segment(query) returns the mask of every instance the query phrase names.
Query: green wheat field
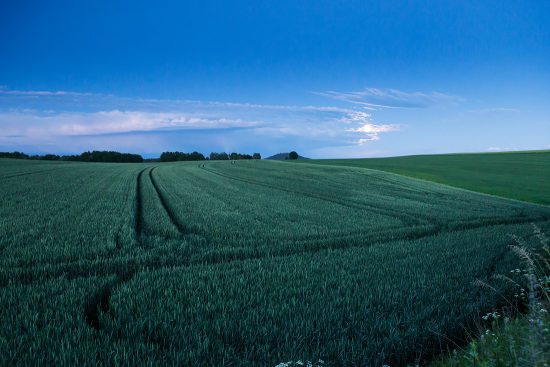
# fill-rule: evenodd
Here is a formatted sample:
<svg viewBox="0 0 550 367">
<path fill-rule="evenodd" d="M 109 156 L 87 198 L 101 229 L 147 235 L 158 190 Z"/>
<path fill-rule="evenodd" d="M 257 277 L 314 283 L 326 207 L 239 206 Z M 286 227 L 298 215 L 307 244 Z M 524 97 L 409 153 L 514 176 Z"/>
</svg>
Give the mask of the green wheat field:
<svg viewBox="0 0 550 367">
<path fill-rule="evenodd" d="M 550 207 L 543 205 L 550 203 L 550 153 L 425 156 L 370 160 L 280 162 L 259 160 L 165 163 L 121 164 L 0 160 L 0 361 L 7 366 L 31 366 L 38 360 L 46 365 L 67 366 L 133 364 L 195 366 L 273 366 L 286 361 L 323 361 L 325 366 L 397 366 L 427 361 L 456 342 L 463 341 L 477 316 L 503 305 L 503 295 L 473 284 L 478 279 L 509 293 L 513 290 L 492 277 L 516 267 L 519 259 L 508 250 L 514 235 L 528 240 L 533 236 L 532 223 L 550 233 Z"/>
</svg>

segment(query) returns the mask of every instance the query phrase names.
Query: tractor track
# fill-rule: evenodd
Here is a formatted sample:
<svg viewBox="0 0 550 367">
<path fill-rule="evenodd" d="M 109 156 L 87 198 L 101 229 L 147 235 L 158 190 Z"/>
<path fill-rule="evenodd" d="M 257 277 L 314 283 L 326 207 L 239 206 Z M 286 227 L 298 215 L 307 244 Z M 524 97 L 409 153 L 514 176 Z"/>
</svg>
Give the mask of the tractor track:
<svg viewBox="0 0 550 367">
<path fill-rule="evenodd" d="M 9 179 L 14 177 L 18 177 L 23 176 L 32 175 L 49 172 L 58 170 L 60 168 L 56 168 L 54 169 L 42 170 L 38 171 L 26 172 L 10 175 L 4 176 L 0 176 L 0 180 Z"/>
<path fill-rule="evenodd" d="M 142 198 L 141 177 L 146 168 L 144 168 L 138 173 L 136 183 L 136 191 L 135 212 L 135 216 L 134 227 L 135 237 L 138 243 L 141 243 L 143 223 L 143 213 Z"/>
<path fill-rule="evenodd" d="M 101 329 L 100 314 L 110 315 L 110 307 L 109 303 L 111 295 L 115 288 L 128 281 L 136 274 L 136 269 L 124 267 L 124 271 L 118 268 L 113 272 L 116 276 L 115 280 L 109 282 L 98 289 L 85 304 L 84 309 L 84 320 L 89 326 L 98 331 Z M 148 168 L 144 168 L 138 174 L 136 178 L 136 194 L 134 216 L 134 235 L 138 244 L 142 246 L 143 215 L 142 194 L 141 179 L 143 172 Z M 120 241 L 117 234 L 115 241 L 115 247 L 120 249 Z M 65 277 L 71 279 L 71 274 L 64 273 Z M 92 275 L 91 271 L 87 274 Z M 114 275 L 112 273 L 108 275 Z"/>
<path fill-rule="evenodd" d="M 100 287 L 90 298 L 86 303 L 84 309 L 84 319 L 89 326 L 98 331 L 102 328 L 100 320 L 100 315 L 112 316 L 110 305 L 110 297 L 117 287 L 131 280 L 136 273 L 145 268 L 150 269 L 152 264 L 153 269 L 160 268 L 153 263 L 149 264 L 135 264 L 128 266 L 128 264 L 122 268 L 120 267 L 115 267 L 110 275 L 116 275 L 115 279 Z M 134 233 L 136 241 L 141 247 L 145 247 L 146 238 L 144 238 L 144 225 L 142 175 L 148 169 L 148 176 L 154 188 L 158 198 L 171 221 L 181 234 L 183 229 L 176 220 L 173 213 L 168 206 L 153 176 L 152 172 L 156 167 L 151 168 L 143 168 L 138 174 L 136 180 L 136 191 L 135 210 Z M 64 273 L 66 278 L 78 277 L 78 272 L 71 274 Z M 120 242 L 117 234 L 115 241 L 115 248 L 120 248 Z M 178 261 L 178 264 L 182 263 Z"/>
<path fill-rule="evenodd" d="M 154 177 L 153 172 L 155 168 L 150 169 L 148 173 L 149 178 L 152 184 L 162 206 L 170 220 L 173 225 L 178 229 L 179 233 L 184 235 L 187 234 L 191 234 L 194 233 L 179 222 L 175 213 L 169 205 L 167 200 L 165 196 L 162 192 L 155 178 Z"/>
<path fill-rule="evenodd" d="M 109 316 L 112 314 L 110 306 L 110 298 L 114 290 L 122 284 L 129 281 L 135 275 L 135 271 L 128 271 L 126 272 L 121 272 L 117 273 L 116 277 L 113 281 L 109 282 L 98 289 L 94 295 L 87 302 L 84 309 L 84 317 L 87 324 L 96 330 L 100 330 L 102 326 L 100 320 L 100 313 Z"/>
</svg>

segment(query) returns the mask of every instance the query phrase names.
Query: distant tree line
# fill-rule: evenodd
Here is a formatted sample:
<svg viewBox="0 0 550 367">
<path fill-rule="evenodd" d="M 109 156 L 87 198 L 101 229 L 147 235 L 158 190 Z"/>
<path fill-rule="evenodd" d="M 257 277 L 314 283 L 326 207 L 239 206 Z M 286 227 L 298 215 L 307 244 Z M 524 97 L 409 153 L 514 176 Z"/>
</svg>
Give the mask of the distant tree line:
<svg viewBox="0 0 550 367">
<path fill-rule="evenodd" d="M 0 158 L 24 159 L 31 160 L 60 160 L 65 157 L 53 154 L 39 155 L 28 155 L 24 153 L 15 151 L 17 152 L 0 152 Z"/>
<path fill-rule="evenodd" d="M 202 154 L 198 152 L 187 153 L 181 152 L 175 151 L 177 152 L 163 152 L 160 157 L 160 162 L 187 161 L 192 161 L 215 160 L 232 160 L 255 159 L 261 159 L 261 155 L 259 153 L 255 153 L 252 155 L 233 152 L 234 153 L 229 154 L 225 152 L 212 152 L 207 158 Z"/>
<path fill-rule="evenodd" d="M 123 153 L 112 151 L 89 151 L 78 155 L 65 155 L 61 156 L 53 154 L 39 155 L 29 155 L 19 152 L 0 152 L 0 158 L 9 158 L 33 160 L 68 161 L 93 162 L 102 162 L 125 163 L 139 163 L 143 162 L 143 158 L 137 154 Z"/>
<path fill-rule="evenodd" d="M 21 159 L 29 159 L 29 157 L 27 154 L 20 152 L 14 151 L 16 152 L 0 152 L 0 158 L 4 158 Z"/>
<path fill-rule="evenodd" d="M 141 155 L 136 154 L 124 153 L 113 151 L 88 151 L 78 155 L 64 155 L 62 156 L 53 154 L 37 155 L 30 155 L 20 152 L 0 152 L 0 158 L 6 158 L 36 160 L 69 161 L 92 162 L 136 163 L 147 161 L 152 162 L 198 161 L 211 160 L 242 160 L 261 159 L 260 153 L 255 153 L 251 155 L 238 153 L 234 152 L 229 154 L 225 152 L 212 152 L 207 158 L 201 153 L 195 151 L 190 153 L 186 153 L 177 151 L 173 152 L 163 152 L 158 159 L 143 159 Z"/>
<path fill-rule="evenodd" d="M 114 151 L 94 151 L 90 152 L 88 151 L 79 155 L 63 156 L 64 160 L 72 161 L 93 162 L 102 162 L 125 163 L 140 163 L 144 161 L 141 155 L 128 153 L 122 153 Z"/>
<path fill-rule="evenodd" d="M 230 158 L 230 157 L 227 153 L 223 152 L 219 153 L 213 152 L 211 152 L 209 156 L 209 159 L 212 160 L 229 160 Z"/>
<path fill-rule="evenodd" d="M 160 157 L 160 161 L 163 162 L 186 161 L 201 161 L 206 159 L 203 154 L 195 151 L 191 153 L 187 153 L 177 151 L 173 152 L 163 152 Z"/>
</svg>

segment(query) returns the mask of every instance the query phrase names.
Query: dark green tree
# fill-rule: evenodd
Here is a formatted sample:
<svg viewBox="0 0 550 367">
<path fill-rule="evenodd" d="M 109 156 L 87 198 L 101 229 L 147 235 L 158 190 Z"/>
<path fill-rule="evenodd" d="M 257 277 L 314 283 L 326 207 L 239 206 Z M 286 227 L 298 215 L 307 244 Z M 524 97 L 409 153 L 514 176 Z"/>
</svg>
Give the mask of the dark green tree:
<svg viewBox="0 0 550 367">
<path fill-rule="evenodd" d="M 223 152 L 218 153 L 214 152 L 212 152 L 209 157 L 211 161 L 212 160 L 229 160 L 229 157 L 227 153 Z"/>
<path fill-rule="evenodd" d="M 177 151 L 175 152 L 163 152 L 160 157 L 160 161 L 163 162 L 186 161 L 201 161 L 206 159 L 203 154 L 195 151 L 191 153 L 186 153 Z"/>
<path fill-rule="evenodd" d="M 295 151 L 291 151 L 288 155 L 288 159 L 293 160 L 299 159 L 298 158 L 299 156 L 297 152 Z"/>
<path fill-rule="evenodd" d="M 26 154 L 21 152 L 0 152 L 0 158 L 4 158 L 23 159 L 27 159 L 30 157 Z"/>
</svg>

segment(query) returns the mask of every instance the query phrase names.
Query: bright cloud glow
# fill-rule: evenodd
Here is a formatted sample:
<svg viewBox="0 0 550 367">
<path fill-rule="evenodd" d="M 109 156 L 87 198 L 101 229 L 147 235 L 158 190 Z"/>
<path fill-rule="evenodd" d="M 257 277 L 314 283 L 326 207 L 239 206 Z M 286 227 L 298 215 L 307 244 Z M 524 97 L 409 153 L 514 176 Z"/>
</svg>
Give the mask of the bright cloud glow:
<svg viewBox="0 0 550 367">
<path fill-rule="evenodd" d="M 374 124 L 371 119 L 371 114 L 360 111 L 353 111 L 355 112 L 350 112 L 340 119 L 341 122 L 348 124 L 354 123 L 360 125 L 356 127 L 346 129 L 346 131 L 354 133 L 359 133 L 364 135 L 356 141 L 357 144 L 362 145 L 369 141 L 376 141 L 380 139 L 380 133 L 399 131 L 400 129 L 399 125 L 391 124 Z"/>
</svg>

